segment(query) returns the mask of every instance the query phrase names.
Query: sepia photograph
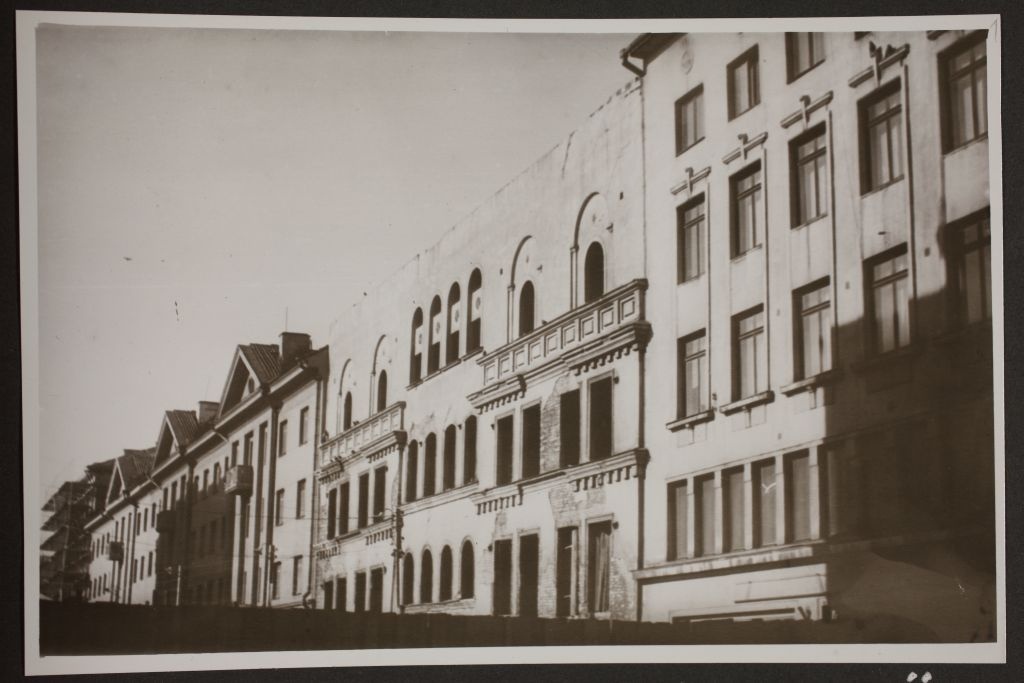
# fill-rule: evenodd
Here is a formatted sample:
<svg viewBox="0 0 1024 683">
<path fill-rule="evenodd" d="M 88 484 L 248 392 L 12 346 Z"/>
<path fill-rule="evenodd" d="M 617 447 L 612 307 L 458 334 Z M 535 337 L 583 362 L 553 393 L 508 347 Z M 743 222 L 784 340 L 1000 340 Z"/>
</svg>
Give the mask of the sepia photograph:
<svg viewBox="0 0 1024 683">
<path fill-rule="evenodd" d="M 554 21 L 327 19 L 22 12 L 17 13 L 24 432 L 25 654 L 29 674 L 419 663 L 693 661 L 1006 661 L 999 16 L 779 20 Z"/>
</svg>

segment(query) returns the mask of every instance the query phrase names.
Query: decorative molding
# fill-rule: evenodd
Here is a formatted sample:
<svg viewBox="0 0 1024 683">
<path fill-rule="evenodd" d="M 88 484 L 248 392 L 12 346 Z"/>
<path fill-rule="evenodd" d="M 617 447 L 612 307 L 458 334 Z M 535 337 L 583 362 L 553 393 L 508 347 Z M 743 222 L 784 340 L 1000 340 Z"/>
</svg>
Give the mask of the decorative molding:
<svg viewBox="0 0 1024 683">
<path fill-rule="evenodd" d="M 850 78 L 848 82 L 850 87 L 854 88 L 874 77 L 876 86 L 880 84 L 883 72 L 890 66 L 900 63 L 908 56 L 910 48 L 908 43 L 896 48 L 889 44 L 883 48 L 870 41 L 869 46 L 869 52 L 872 64 Z"/>
<path fill-rule="evenodd" d="M 358 458 L 365 457 L 372 462 L 380 459 L 388 454 L 404 447 L 406 440 L 406 433 L 404 429 L 404 419 L 405 401 L 399 401 L 385 409 L 322 444 L 319 451 L 323 454 L 323 463 L 320 475 L 321 481 L 334 476 L 336 470 L 331 466 L 336 464 L 339 472 Z"/>
<path fill-rule="evenodd" d="M 599 461 L 593 461 L 577 467 L 570 474 L 570 482 L 575 492 L 584 491 L 638 478 L 642 478 L 650 457 L 648 450 L 641 448 L 636 448 Z"/>
<path fill-rule="evenodd" d="M 768 132 L 766 131 L 752 138 L 748 138 L 747 134 L 739 134 L 740 146 L 732 150 L 722 158 L 722 162 L 727 165 L 742 156 L 742 160 L 746 161 L 748 154 L 756 148 L 764 144 L 768 136 Z"/>
<path fill-rule="evenodd" d="M 713 420 L 716 414 L 715 410 L 712 408 L 701 412 L 666 423 L 666 428 L 670 431 L 675 432 L 684 429 L 691 429 L 699 424 Z"/>
<path fill-rule="evenodd" d="M 756 406 L 769 403 L 774 400 L 774 392 L 768 390 L 722 406 L 718 410 L 726 415 L 729 415 L 744 410 L 748 410 Z"/>
<path fill-rule="evenodd" d="M 833 100 L 833 91 L 830 90 L 816 99 L 812 101 L 809 95 L 800 96 L 801 108 L 781 120 L 780 125 L 784 128 L 788 128 L 802 120 L 805 126 L 809 123 L 810 115 L 819 109 L 828 105 Z"/>
<path fill-rule="evenodd" d="M 784 386 L 779 390 L 785 395 L 790 396 L 805 391 L 811 391 L 819 387 L 834 383 L 840 379 L 842 375 L 841 369 L 832 369 L 807 378 L 795 381 L 788 385 Z"/>
<path fill-rule="evenodd" d="M 692 192 L 694 184 L 707 178 L 711 171 L 711 167 L 709 166 L 696 172 L 690 166 L 685 169 L 687 175 L 686 179 L 671 188 L 670 191 L 674 196 L 686 190 L 688 194 Z"/>
</svg>

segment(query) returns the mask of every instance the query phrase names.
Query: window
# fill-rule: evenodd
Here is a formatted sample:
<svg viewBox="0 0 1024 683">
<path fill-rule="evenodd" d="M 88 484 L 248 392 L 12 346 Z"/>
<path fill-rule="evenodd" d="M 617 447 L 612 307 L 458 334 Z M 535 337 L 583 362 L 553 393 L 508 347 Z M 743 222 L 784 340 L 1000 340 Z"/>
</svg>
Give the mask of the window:
<svg viewBox="0 0 1024 683">
<path fill-rule="evenodd" d="M 824 124 L 799 137 L 791 143 L 791 202 L 792 226 L 797 227 L 827 215 L 828 192 L 827 187 L 827 151 Z"/>
<path fill-rule="evenodd" d="M 354 612 L 358 613 L 362 613 L 366 611 L 366 572 L 356 572 L 355 577 L 354 604 Z"/>
<path fill-rule="evenodd" d="M 338 534 L 347 534 L 350 528 L 350 485 L 347 481 L 342 483 L 338 490 Z"/>
<path fill-rule="evenodd" d="M 723 510 L 725 515 L 723 527 L 724 535 L 724 551 L 729 552 L 745 549 L 745 517 L 746 509 L 744 491 L 744 476 L 743 467 L 725 470 L 722 475 Z"/>
<path fill-rule="evenodd" d="M 296 493 L 296 518 L 303 518 L 305 515 L 305 503 L 306 481 L 307 480 L 303 479 L 297 482 Z"/>
<path fill-rule="evenodd" d="M 286 455 L 288 443 L 287 438 L 287 432 L 288 424 L 287 420 L 280 421 L 279 430 L 279 442 L 278 447 L 279 453 L 279 457 Z"/>
<path fill-rule="evenodd" d="M 706 475 L 695 479 L 695 512 L 697 516 L 695 523 L 695 531 L 697 535 L 695 548 L 698 555 L 706 556 L 715 554 L 715 494 L 714 475 Z"/>
<path fill-rule="evenodd" d="M 231 445 L 231 466 L 233 467 L 238 464 L 239 443 L 236 439 Z"/>
<path fill-rule="evenodd" d="M 221 472 L 220 463 L 215 463 L 213 470 L 213 481 L 215 485 L 219 484 L 221 481 Z M 144 529 L 146 525 L 145 523 L 146 521 L 144 517 Z"/>
<path fill-rule="evenodd" d="M 902 178 L 902 111 L 900 81 L 895 81 L 861 101 L 859 108 L 859 117 L 861 144 L 861 176 L 863 193 L 870 192 Z"/>
<path fill-rule="evenodd" d="M 611 521 L 597 523 L 589 525 L 588 552 L 588 603 L 591 614 L 609 611 L 610 585 L 611 533 Z"/>
<path fill-rule="evenodd" d="M 867 266 L 868 304 L 870 312 L 869 321 L 871 349 L 874 353 L 879 354 L 907 346 L 910 342 L 909 279 L 906 246 L 902 246 L 868 262 Z"/>
<path fill-rule="evenodd" d="M 944 151 L 950 151 L 987 134 L 987 88 L 985 31 L 979 31 L 953 46 L 949 52 L 942 57 L 941 70 L 943 83 L 942 94 L 944 102 Z"/>
<path fill-rule="evenodd" d="M 154 554 L 151 550 L 148 554 L 148 576 L 153 576 L 153 570 Z"/>
<path fill-rule="evenodd" d="M 433 590 L 433 571 L 432 556 L 429 549 L 425 549 L 422 554 L 421 562 L 420 583 L 420 603 L 431 603 L 433 600 L 432 588 Z"/>
<path fill-rule="evenodd" d="M 202 491 L 204 495 L 208 492 L 209 482 L 209 469 L 204 469 L 202 477 Z M 138 525 L 136 523 L 136 534 L 138 529 Z"/>
<path fill-rule="evenodd" d="M 559 423 L 560 435 L 560 467 L 565 467 L 578 465 L 580 461 L 580 393 L 578 389 L 561 394 L 560 399 L 560 419 Z"/>
<path fill-rule="evenodd" d="M 417 382 L 422 378 L 422 363 L 424 343 L 423 314 L 422 310 L 417 308 L 414 314 L 412 322 L 411 338 L 410 381 L 411 385 Z M 349 410 L 349 425 L 351 415 Z M 345 401 L 349 401 L 348 396 Z"/>
<path fill-rule="evenodd" d="M 558 527 L 556 542 L 556 617 L 567 617 L 576 612 L 576 591 L 577 558 L 578 554 L 577 545 L 578 527 Z"/>
<path fill-rule="evenodd" d="M 691 417 L 709 410 L 709 386 L 706 332 L 701 330 L 677 341 L 678 369 L 678 397 L 677 414 L 679 418 Z"/>
<path fill-rule="evenodd" d="M 496 485 L 500 486 L 512 482 L 513 448 L 513 419 L 510 415 L 497 420 L 497 430 L 496 477 Z"/>
<path fill-rule="evenodd" d="M 299 445 L 303 445 L 308 441 L 309 415 L 309 406 L 301 408 L 299 416 Z"/>
<path fill-rule="evenodd" d="M 442 470 L 442 490 L 449 490 L 455 488 L 456 476 L 456 429 L 455 425 L 449 425 L 446 429 L 444 435 L 444 444 Z"/>
<path fill-rule="evenodd" d="M 387 406 L 388 376 L 385 370 L 381 370 L 378 375 L 377 380 L 376 411 L 379 412 L 383 411 Z"/>
<path fill-rule="evenodd" d="M 295 596 L 300 594 L 301 588 L 301 577 L 303 570 L 303 556 L 294 556 L 293 561 L 292 588 L 292 595 Z"/>
<path fill-rule="evenodd" d="M 427 371 L 428 375 L 438 370 L 440 365 L 441 338 L 443 333 L 442 320 L 441 300 L 439 296 L 435 296 L 431 304 L 430 311 L 430 322 L 428 352 Z"/>
<path fill-rule="evenodd" d="M 475 566 L 474 551 L 473 546 L 471 541 L 467 540 L 463 543 L 460 555 L 460 598 L 465 599 L 474 597 Z"/>
<path fill-rule="evenodd" d="M 823 33 L 786 33 L 787 62 L 788 80 L 791 82 L 824 61 Z"/>
<path fill-rule="evenodd" d="M 327 581 L 322 584 L 322 587 L 324 596 L 323 609 L 334 609 L 334 586 L 333 581 Z"/>
<path fill-rule="evenodd" d="M 275 526 L 279 526 L 283 524 L 283 517 L 284 499 L 285 493 L 284 489 L 279 489 L 276 493 L 274 514 Z"/>
<path fill-rule="evenodd" d="M 327 531 L 327 538 L 332 539 L 335 537 L 337 516 L 338 512 L 337 503 L 337 490 L 333 489 L 328 492 Z"/>
<path fill-rule="evenodd" d="M 950 228 L 952 262 L 956 271 L 951 279 L 955 284 L 960 322 L 968 324 L 991 318 L 991 286 L 990 221 L 987 208 L 982 214 L 973 216 L 966 221 Z"/>
<path fill-rule="evenodd" d="M 426 497 L 432 495 L 436 492 L 436 471 L 437 449 L 436 445 L 437 439 L 435 434 L 431 433 L 426 436 L 425 443 L 424 478 L 423 485 L 423 496 Z"/>
<path fill-rule="evenodd" d="M 687 496 L 689 487 L 687 480 L 676 482 L 668 484 L 668 536 L 667 559 L 676 560 L 685 558 L 688 554 L 688 533 L 689 513 Z"/>
<path fill-rule="evenodd" d="M 358 485 L 358 497 L 357 524 L 358 528 L 365 528 L 368 524 L 369 473 L 365 473 L 359 476 Z"/>
<path fill-rule="evenodd" d="M 387 467 L 379 467 L 374 470 L 373 495 L 373 518 L 374 522 L 381 521 L 384 517 L 386 506 L 385 494 L 386 488 L 386 477 Z"/>
<path fill-rule="evenodd" d="M 476 268 L 470 276 L 468 291 L 469 311 L 469 323 L 467 331 L 466 353 L 471 352 L 481 348 L 481 334 L 482 294 L 481 288 L 482 278 L 480 271 Z"/>
<path fill-rule="evenodd" d="M 759 306 L 733 318 L 733 340 L 734 366 L 733 389 L 734 401 L 757 395 L 767 389 L 767 353 L 763 315 L 763 307 Z"/>
<path fill-rule="evenodd" d="M 730 120 L 739 116 L 755 106 L 759 103 L 758 48 L 754 46 L 727 66 L 728 90 L 728 107 Z"/>
<path fill-rule="evenodd" d="M 540 452 L 541 446 L 540 421 L 540 405 L 536 404 L 523 409 L 522 418 L 522 478 L 528 478 L 538 475 L 540 471 Z"/>
<path fill-rule="evenodd" d="M 412 502 L 416 500 L 417 496 L 418 456 L 418 443 L 413 440 L 408 443 L 407 458 L 407 465 L 405 498 L 405 502 Z"/>
<path fill-rule="evenodd" d="M 280 576 L 281 562 L 274 562 L 271 567 L 271 572 L 270 581 L 272 588 L 272 599 L 280 599 Z"/>
<path fill-rule="evenodd" d="M 612 392 L 613 380 L 611 376 L 590 382 L 589 406 L 590 410 L 589 420 L 590 424 L 589 435 L 590 461 L 600 460 L 611 456 L 613 448 L 612 429 L 613 416 L 612 409 Z"/>
<path fill-rule="evenodd" d="M 830 303 L 830 281 L 825 279 L 794 292 L 794 307 L 796 311 L 795 352 L 796 359 L 795 368 L 797 379 L 809 378 L 832 369 L 832 321 Z"/>
<path fill-rule="evenodd" d="M 253 465 L 253 432 L 249 432 L 244 436 L 243 463 L 249 466 Z M 261 459 L 265 452 L 266 438 L 266 422 L 260 425 L 260 453 Z"/>
<path fill-rule="evenodd" d="M 447 308 L 447 332 L 445 363 L 451 363 L 458 359 L 459 354 L 461 323 L 461 292 L 458 283 L 454 283 L 451 287 L 448 295 Z"/>
<path fill-rule="evenodd" d="M 604 285 L 605 269 L 603 248 L 599 242 L 593 242 L 586 251 L 584 269 L 584 303 L 589 303 L 598 299 L 604 294 Z"/>
<path fill-rule="evenodd" d="M 447 601 L 452 599 L 453 567 L 452 553 L 449 546 L 444 546 L 442 550 L 440 561 L 440 574 L 439 601 Z"/>
<path fill-rule="evenodd" d="M 522 336 L 532 332 L 535 328 L 535 296 L 533 283 L 527 280 L 521 287 L 519 298 L 519 315 L 518 324 L 519 335 Z"/>
<path fill-rule="evenodd" d="M 512 543 L 510 539 L 495 540 L 493 545 L 494 577 L 494 582 L 492 594 L 493 604 L 493 615 L 507 615 L 511 613 L 512 563 Z"/>
<path fill-rule="evenodd" d="M 412 554 L 406 553 L 403 558 L 402 565 L 402 581 L 401 604 L 408 605 L 414 603 L 414 579 L 414 560 Z"/>
<path fill-rule="evenodd" d="M 678 156 L 704 138 L 703 86 L 699 85 L 677 101 L 675 107 L 676 155 Z"/>
<path fill-rule="evenodd" d="M 338 611 L 347 611 L 347 578 L 337 578 L 335 584 L 335 606 Z"/>
<path fill-rule="evenodd" d="M 785 485 L 787 542 L 793 542 L 811 539 L 810 480 L 809 456 L 806 451 L 786 456 L 785 463 Z"/>
<path fill-rule="evenodd" d="M 752 468 L 753 483 L 753 506 L 755 511 L 754 530 L 754 547 L 761 547 L 776 544 L 776 511 L 777 507 L 776 486 L 776 471 L 774 458 L 754 464 Z"/>
<path fill-rule="evenodd" d="M 518 617 L 536 617 L 538 613 L 539 581 L 539 535 L 535 533 L 520 536 L 518 549 L 519 555 L 519 576 Z"/>
<path fill-rule="evenodd" d="M 700 195 L 698 198 L 681 206 L 677 210 L 677 258 L 678 282 L 682 283 L 700 277 L 705 271 L 705 212 L 704 195 Z"/>
<path fill-rule="evenodd" d="M 352 397 L 351 392 L 346 392 L 343 402 L 343 407 L 342 430 L 346 431 L 352 427 Z"/>
<path fill-rule="evenodd" d="M 737 257 L 744 254 L 760 245 L 763 228 L 760 224 L 762 213 L 762 178 L 760 161 L 730 178 L 732 243 L 732 256 Z"/>
<path fill-rule="evenodd" d="M 470 415 L 466 420 L 464 424 L 464 456 L 463 483 L 468 484 L 476 481 L 477 477 L 476 472 L 477 440 L 477 417 Z"/>
</svg>

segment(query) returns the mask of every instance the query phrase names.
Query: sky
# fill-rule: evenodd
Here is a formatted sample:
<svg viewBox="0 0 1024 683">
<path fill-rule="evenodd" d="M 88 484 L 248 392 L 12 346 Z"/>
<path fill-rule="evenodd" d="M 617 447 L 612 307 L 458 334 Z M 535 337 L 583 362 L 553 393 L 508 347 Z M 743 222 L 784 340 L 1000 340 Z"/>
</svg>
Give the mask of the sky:
<svg viewBox="0 0 1024 683">
<path fill-rule="evenodd" d="M 310 333 L 316 346 L 326 345 L 329 325 L 362 292 L 394 271 L 559 142 L 631 78 L 617 57 L 633 35 L 565 35 L 344 32 L 49 26 L 37 29 L 37 120 L 41 434 L 40 481 L 44 498 L 64 480 L 79 477 L 86 464 L 154 445 L 164 409 L 194 409 L 198 400 L 219 400 L 236 344 L 251 342 L 276 343 L 283 329 Z"/>
</svg>

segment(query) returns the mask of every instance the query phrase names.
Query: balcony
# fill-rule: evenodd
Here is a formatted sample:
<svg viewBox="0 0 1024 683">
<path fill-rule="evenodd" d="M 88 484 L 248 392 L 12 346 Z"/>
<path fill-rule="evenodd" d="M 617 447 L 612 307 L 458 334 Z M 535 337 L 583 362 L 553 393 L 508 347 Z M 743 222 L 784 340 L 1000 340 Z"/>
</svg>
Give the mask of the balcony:
<svg viewBox="0 0 1024 683">
<path fill-rule="evenodd" d="M 253 466 L 243 464 L 233 466 L 226 471 L 224 482 L 224 491 L 230 495 L 250 495 L 252 491 L 254 474 L 253 473 Z"/>
<path fill-rule="evenodd" d="M 162 510 L 157 514 L 155 527 L 158 534 L 173 532 L 175 525 L 175 514 L 173 510 Z"/>
<path fill-rule="evenodd" d="M 399 401 L 323 443 L 321 447 L 325 471 L 337 469 L 345 461 L 364 456 L 372 460 L 385 455 L 393 448 L 403 446 L 405 441 L 404 422 L 405 401 Z M 337 467 L 329 467 L 337 462 Z"/>
<path fill-rule="evenodd" d="M 469 396 L 470 402 L 479 409 L 502 404 L 524 390 L 526 379 L 548 369 L 557 362 L 578 373 L 630 352 L 647 343 L 650 337 L 650 326 L 645 319 L 645 303 L 646 279 L 636 279 L 609 292 L 597 300 L 569 311 L 528 334 L 478 358 L 477 363 L 483 368 L 483 388 Z"/>
<path fill-rule="evenodd" d="M 123 561 L 124 554 L 123 543 L 119 541 L 110 541 L 108 548 L 108 554 L 107 558 L 112 561 L 119 562 Z"/>
</svg>

